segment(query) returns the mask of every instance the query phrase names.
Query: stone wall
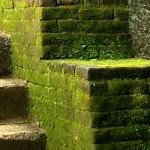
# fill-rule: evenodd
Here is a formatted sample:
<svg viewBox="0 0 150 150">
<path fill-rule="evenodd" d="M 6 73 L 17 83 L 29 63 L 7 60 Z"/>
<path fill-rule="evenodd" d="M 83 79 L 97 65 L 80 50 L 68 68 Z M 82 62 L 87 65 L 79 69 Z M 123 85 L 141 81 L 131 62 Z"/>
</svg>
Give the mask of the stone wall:
<svg viewBox="0 0 150 150">
<path fill-rule="evenodd" d="M 141 58 L 145 58 L 150 59 L 150 25 L 150 4 L 149 0 L 129 0 L 130 10 L 130 28 L 133 38 L 134 48 L 136 52 L 136 56 Z"/>
<path fill-rule="evenodd" d="M 149 114 L 147 108 L 147 102 L 150 86 L 149 88 L 149 83 L 144 79 L 149 77 L 149 70 L 135 68 L 135 70 L 130 69 L 124 72 L 122 69 L 115 72 L 115 70 L 106 68 L 97 72 L 97 69 L 82 67 L 77 67 L 74 65 L 63 64 L 56 62 L 50 62 L 45 60 L 41 60 L 45 54 L 49 54 L 52 52 L 51 48 L 55 49 L 52 44 L 60 45 L 66 42 L 72 38 L 77 38 L 72 34 L 67 32 L 67 36 L 65 30 L 71 31 L 70 20 L 73 23 L 77 21 L 69 17 L 76 17 L 76 10 L 80 10 L 80 18 L 92 17 L 88 14 L 99 11 L 95 4 L 102 7 L 100 10 L 99 16 L 91 15 L 98 19 L 105 12 L 109 12 L 111 7 L 110 6 L 118 6 L 110 12 L 116 12 L 116 18 L 112 21 L 112 25 L 120 20 L 121 23 L 124 18 L 124 12 L 126 15 L 126 1 L 122 0 L 112 0 L 94 1 L 87 0 L 81 3 L 81 1 L 64 0 L 54 1 L 30 1 L 24 0 L 12 1 L 0 0 L 0 30 L 10 35 L 12 43 L 12 58 L 14 69 L 14 76 L 27 80 L 28 82 L 30 102 L 30 108 L 31 116 L 34 116 L 41 126 L 46 130 L 48 138 L 47 147 L 48 150 L 68 150 L 78 150 L 82 149 L 97 150 L 118 148 L 123 146 L 128 149 L 133 147 L 137 148 L 140 142 L 140 149 L 144 143 L 140 139 L 143 139 L 143 131 L 147 132 L 149 128 L 145 124 L 143 127 L 139 126 L 134 126 L 138 122 L 144 124 L 149 123 Z M 117 35 L 108 33 L 108 35 L 102 36 L 96 35 L 97 43 L 103 41 L 103 37 L 107 36 L 105 46 L 108 42 L 111 45 L 117 42 L 125 45 L 128 51 L 132 43 L 130 34 L 117 33 Z M 118 128 L 111 128 L 117 126 L 124 126 L 120 130 L 122 134 L 127 132 L 128 136 L 121 134 L 117 134 Z M 53 31 L 58 31 L 57 25 L 58 21 L 61 26 L 62 33 L 56 33 Z M 109 6 L 109 9 L 103 9 L 101 1 L 105 5 Z M 107 144 L 111 143 L 106 137 L 111 137 L 114 144 Z M 128 29 L 128 25 L 127 27 L 123 25 L 123 29 L 117 26 L 120 30 Z M 47 5 L 46 2 L 50 2 L 49 7 L 40 7 Z M 82 4 L 82 7 L 78 8 L 76 4 Z M 120 13 L 120 7 L 124 9 L 123 13 Z M 79 47 L 85 44 L 79 41 Z M 130 142 L 130 140 L 135 140 L 139 139 L 137 142 Z M 85 33 L 83 37 L 87 37 L 89 33 Z M 80 30 L 79 26 L 74 28 L 76 30 Z M 127 108 L 131 108 L 130 111 L 123 110 Z M 138 133 L 135 138 L 134 135 L 138 129 Z M 144 118 L 137 116 L 143 116 L 143 112 L 145 113 Z M 106 11 L 102 13 L 101 14 L 101 9 Z M 127 127 L 126 126 L 132 124 L 133 126 Z M 122 40 L 117 40 L 123 36 Z M 99 25 L 96 29 L 100 30 Z M 133 133 L 131 128 L 135 129 Z M 90 7 L 88 7 L 92 5 L 92 11 Z M 49 12 L 53 12 L 54 16 Z M 45 50 L 47 46 L 49 50 Z M 137 107 L 137 111 L 133 110 Z M 89 40 L 93 39 L 91 36 Z M 105 96 L 109 94 L 108 98 Z M 138 104 L 140 100 L 142 103 Z M 92 130 L 94 128 L 99 130 Z M 104 73 L 101 75 L 101 71 Z M 61 14 L 66 14 L 62 16 Z M 144 138 L 146 139 L 146 134 Z M 128 140 L 128 142 L 123 142 Z"/>
<path fill-rule="evenodd" d="M 0 76 L 3 75 L 5 75 L 11 72 L 12 71 L 11 56 L 11 47 L 10 47 L 11 45 L 9 37 L 3 34 L 0 34 Z"/>
<path fill-rule="evenodd" d="M 113 0 L 106 1 L 106 0 L 101 1 L 97 0 L 93 1 L 89 0 L 82 1 L 64 0 L 58 0 L 55 6 L 51 7 L 47 7 L 43 8 L 41 23 L 42 24 L 43 46 L 44 59 L 62 59 L 66 58 L 87 59 L 115 59 L 133 57 L 134 53 L 132 49 L 132 39 L 129 33 L 129 24 L 128 20 L 129 16 L 129 12 L 127 2 L 126 0 L 125 1 L 119 0 L 120 1 Z"/>
</svg>

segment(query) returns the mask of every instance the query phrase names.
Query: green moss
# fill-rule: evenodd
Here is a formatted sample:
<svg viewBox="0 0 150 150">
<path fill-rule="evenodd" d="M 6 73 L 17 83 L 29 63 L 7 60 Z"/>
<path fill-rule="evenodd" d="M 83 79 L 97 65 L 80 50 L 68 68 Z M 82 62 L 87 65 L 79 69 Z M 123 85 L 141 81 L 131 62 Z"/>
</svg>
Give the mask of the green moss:
<svg viewBox="0 0 150 150">
<path fill-rule="evenodd" d="M 116 79 L 118 80 L 114 80 L 108 81 L 108 90 L 110 95 L 124 95 L 137 94 L 141 94 L 148 93 L 147 88 L 148 90 L 147 85 L 147 84 L 146 80 L 122 80 Z"/>
<path fill-rule="evenodd" d="M 129 19 L 129 10 L 124 8 L 116 8 L 115 7 L 114 12 L 115 19 L 120 20 L 124 20 L 124 21 Z"/>
<path fill-rule="evenodd" d="M 118 46 L 112 46 L 96 45 L 85 45 L 84 42 L 80 44 L 81 40 L 78 44 L 77 40 L 76 42 L 70 45 L 55 45 L 47 46 L 43 47 L 43 51 L 44 55 L 43 58 L 46 59 L 65 59 L 69 58 L 69 59 L 73 58 L 78 59 L 87 59 L 85 60 L 94 59 L 116 59 L 129 58 L 133 56 L 134 54 L 126 52 L 131 48 L 127 46 L 122 47 Z"/>
<path fill-rule="evenodd" d="M 109 141 L 122 141 L 139 140 L 149 140 L 150 136 L 149 130 L 149 126 L 143 125 L 134 125 L 130 126 L 116 128 L 115 127 L 113 128 L 105 128 L 95 131 L 95 139 L 94 143 L 96 144 L 101 143 L 107 143 Z"/>
<path fill-rule="evenodd" d="M 149 148 L 149 141 L 145 140 L 147 141 L 139 140 L 134 140 L 136 141 L 132 141 L 118 142 L 112 142 L 108 144 L 96 144 L 95 146 L 97 150 L 112 150 L 116 149 L 119 150 L 117 149 L 121 150 L 119 149 L 128 150 L 133 150 L 137 149 L 148 150 Z"/>
<path fill-rule="evenodd" d="M 113 5 L 111 4 L 116 5 L 123 5 L 127 6 L 128 5 L 128 1 L 126 0 L 112 0 L 114 1 L 110 0 L 104 0 L 100 3 L 102 3 L 102 5 Z"/>
<path fill-rule="evenodd" d="M 69 60 L 65 59 L 67 60 L 59 60 L 59 62 L 64 63 L 66 62 L 67 64 L 67 62 L 72 64 L 83 65 L 90 66 L 90 67 L 92 66 L 105 68 L 106 66 L 106 68 L 113 67 L 111 68 L 118 67 L 148 67 L 150 66 L 150 62 L 149 60 L 139 59 L 129 59 L 113 60 L 92 60 L 88 61 L 84 60 L 74 60 L 76 59 Z M 54 62 L 56 61 L 58 60 L 54 60 Z"/>
<path fill-rule="evenodd" d="M 78 17 L 78 10 L 77 8 L 68 6 L 68 7 L 66 6 L 64 7 L 44 7 L 42 10 L 42 18 L 40 19 L 45 20 L 56 20 L 60 19 L 58 20 L 63 19 L 77 19 Z"/>
<path fill-rule="evenodd" d="M 90 121 L 90 126 L 91 124 L 94 128 L 111 127 L 116 126 L 114 127 L 120 126 L 124 126 L 138 124 L 149 124 L 149 118 L 148 120 L 150 113 L 149 109 L 133 109 L 131 110 L 114 111 L 112 112 L 96 113 L 92 113 L 92 124 Z"/>
<path fill-rule="evenodd" d="M 90 98 L 89 102 L 88 102 L 90 106 L 90 111 L 103 112 L 108 111 L 123 110 L 127 109 L 142 108 L 148 108 L 149 102 L 148 103 L 149 96 L 147 95 L 131 95 L 129 96 L 123 95 L 119 96 L 106 96 L 108 97 L 104 96 L 94 97 Z"/>
<path fill-rule="evenodd" d="M 114 13 L 113 8 L 109 7 L 111 8 L 107 7 L 109 8 L 105 7 L 107 8 L 99 8 L 101 9 L 95 8 L 83 8 L 79 9 L 79 19 L 84 20 L 109 20 L 114 19 Z"/>
<path fill-rule="evenodd" d="M 41 24 L 41 32 L 51 32 L 49 33 L 53 32 L 52 33 L 58 32 L 58 30 L 57 21 L 55 20 L 52 20 L 48 21 L 42 21 Z"/>
<path fill-rule="evenodd" d="M 97 58 L 122 58 L 134 56 L 134 52 L 129 52 L 132 47 L 132 43 L 131 36 L 128 32 L 127 9 L 119 9 L 125 7 L 91 7 L 85 6 L 93 3 L 95 5 L 126 5 L 128 1 L 119 0 L 109 1 L 104 0 L 99 3 L 99 0 L 92 0 L 84 1 L 84 6 L 65 6 L 41 8 L 32 6 L 37 4 L 32 5 L 23 0 L 15 2 L 14 9 L 5 9 L 5 7 L 12 8 L 11 1 L 6 2 L 2 0 L 0 4 L 4 8 L 0 10 L 1 14 L 0 21 L 3 31 L 10 33 L 12 38 L 12 54 L 15 76 L 27 80 L 28 84 L 30 101 L 30 115 L 38 121 L 41 127 L 45 129 L 48 136 L 47 149 L 60 149 L 77 150 L 90 148 L 90 150 L 101 149 L 111 149 L 115 148 L 122 149 L 129 149 L 133 147 L 137 148 L 138 146 L 143 148 L 141 142 L 128 141 L 126 147 L 124 140 L 149 139 L 149 127 L 141 124 L 149 124 L 149 87 L 146 80 L 140 79 L 135 79 L 140 73 L 150 75 L 148 74 L 150 63 L 148 60 L 141 60 L 133 59 L 113 61 L 114 60 L 101 61 L 97 61 Z M 92 67 L 96 68 L 100 67 L 106 69 L 94 74 L 92 79 L 99 79 L 98 81 L 90 82 L 87 80 L 79 78 L 76 74 L 76 66 L 89 66 L 82 71 L 94 72 L 91 70 L 86 69 Z M 96 59 L 91 61 L 71 60 L 59 60 L 51 61 L 39 60 L 43 56 L 48 59 L 59 58 L 65 58 Z M 132 79 L 107 81 L 109 75 L 110 78 L 117 77 L 125 77 L 123 73 L 128 73 L 131 68 Z M 114 68 L 121 68 L 118 73 L 115 69 L 115 75 L 112 73 Z M 95 131 L 90 128 L 101 128 Z M 49 3 L 53 4 L 56 2 L 52 1 Z M 147 146 L 147 142 L 142 144 Z M 93 140 L 97 143 L 95 146 Z M 126 72 L 124 68 L 128 68 Z M 147 67 L 147 73 L 145 70 Z"/>
</svg>

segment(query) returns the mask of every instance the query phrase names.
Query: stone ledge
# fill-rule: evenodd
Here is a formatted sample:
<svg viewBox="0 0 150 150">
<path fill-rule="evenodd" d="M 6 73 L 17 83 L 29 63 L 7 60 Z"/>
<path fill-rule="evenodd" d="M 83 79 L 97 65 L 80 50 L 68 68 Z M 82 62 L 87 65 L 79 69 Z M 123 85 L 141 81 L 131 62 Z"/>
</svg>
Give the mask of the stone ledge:
<svg viewBox="0 0 150 150">
<path fill-rule="evenodd" d="M 76 69 L 76 75 L 82 78 L 84 78 L 88 80 L 100 80 L 120 78 L 149 78 L 150 76 L 150 67 L 126 67 L 110 68 L 99 68 L 79 66 L 77 66 Z"/>
<path fill-rule="evenodd" d="M 74 61 L 60 60 L 56 60 L 52 61 L 46 61 L 49 67 L 49 69 L 54 71 L 64 73 L 71 74 L 78 77 L 83 78 L 90 81 L 100 80 L 104 80 L 120 78 L 120 79 L 129 78 L 137 78 L 141 79 L 148 78 L 150 77 L 150 62 L 146 61 L 149 63 L 142 65 L 134 65 L 134 60 L 132 61 L 133 65 L 117 65 L 116 67 L 112 65 L 109 66 L 109 62 L 108 64 L 96 65 L 96 61 L 95 60 L 95 67 L 93 63 L 93 65 L 88 64 L 88 62 L 89 61 L 85 61 L 86 63 L 82 63 Z M 99 61 L 97 61 L 97 62 L 101 62 Z M 120 63 L 119 60 L 118 63 Z M 144 63 L 144 60 L 143 61 Z M 113 61 L 112 62 L 113 64 Z"/>
<path fill-rule="evenodd" d="M 46 141 L 46 137 L 45 132 L 37 127 L 37 126 L 29 124 L 21 124 L 19 125 L 16 124 L 12 125 L 1 125 L 0 128 L 0 149 L 15 150 L 27 149 L 30 150 L 45 150 Z"/>
</svg>

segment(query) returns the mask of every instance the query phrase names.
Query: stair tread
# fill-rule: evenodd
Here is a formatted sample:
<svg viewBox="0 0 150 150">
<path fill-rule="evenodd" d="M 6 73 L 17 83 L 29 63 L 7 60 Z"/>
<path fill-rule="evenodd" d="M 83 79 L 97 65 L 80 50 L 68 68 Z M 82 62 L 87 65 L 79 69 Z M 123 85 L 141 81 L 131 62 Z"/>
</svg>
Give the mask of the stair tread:
<svg viewBox="0 0 150 150">
<path fill-rule="evenodd" d="M 0 88 L 5 87 L 13 87 L 20 86 L 18 87 L 26 86 L 27 82 L 26 84 L 26 81 L 20 79 L 12 78 L 1 78 L 0 81 Z"/>
<path fill-rule="evenodd" d="M 41 129 L 39 129 L 37 125 L 33 124 L 30 124 L 27 123 L 23 124 L 14 124 L 0 125 L 0 140 L 31 140 L 33 141 L 40 138 L 45 135 L 45 132 Z"/>
</svg>

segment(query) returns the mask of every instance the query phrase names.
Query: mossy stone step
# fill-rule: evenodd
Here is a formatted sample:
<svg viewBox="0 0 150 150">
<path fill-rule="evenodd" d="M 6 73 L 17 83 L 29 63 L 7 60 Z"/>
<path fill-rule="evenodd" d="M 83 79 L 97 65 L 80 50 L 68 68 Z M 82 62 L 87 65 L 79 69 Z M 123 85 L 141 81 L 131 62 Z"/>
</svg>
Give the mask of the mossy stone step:
<svg viewBox="0 0 150 150">
<path fill-rule="evenodd" d="M 90 106 L 90 111 L 101 112 L 105 112 L 119 110 L 133 109 L 142 108 L 147 108 L 148 110 L 150 103 L 149 98 L 150 100 L 150 95 L 146 95 L 138 94 L 136 95 L 128 95 L 112 96 L 103 96 L 95 97 L 91 97 L 89 102 Z"/>
<path fill-rule="evenodd" d="M 83 111 L 79 110 L 75 112 L 76 118 L 76 122 L 85 126 L 95 128 L 100 128 L 115 127 L 133 125 L 139 124 L 140 125 L 144 125 L 142 124 L 149 125 L 150 123 L 150 109 L 134 109 L 132 110 L 128 110 L 107 112 L 95 112 Z"/>
<path fill-rule="evenodd" d="M 36 126 L 31 124 L 14 124 L 12 125 L 0 125 L 0 149 L 3 150 L 45 150 L 46 142 L 46 136 L 44 131 L 40 129 Z"/>
<path fill-rule="evenodd" d="M 61 20 L 65 19 L 88 20 L 111 20 L 115 19 L 120 20 L 128 20 L 129 16 L 129 12 L 128 8 L 124 7 L 114 7 L 110 6 L 104 7 L 90 7 L 80 6 L 79 8 L 75 6 L 76 7 L 64 6 L 62 7 L 43 7 L 42 9 L 42 13 L 41 20 Z"/>
<path fill-rule="evenodd" d="M 118 95 L 128 95 L 143 94 L 147 94 L 149 93 L 148 88 L 148 84 L 146 79 L 114 79 L 116 80 L 111 80 L 95 82 L 90 82 L 85 80 L 81 80 L 81 83 L 80 88 L 86 93 L 91 96 L 102 96 L 109 95 L 107 96 Z"/>
<path fill-rule="evenodd" d="M 150 77 L 150 61 L 148 60 L 136 59 L 132 59 L 112 60 L 92 60 L 88 61 L 84 60 L 79 60 L 67 59 L 65 60 L 55 60 L 47 61 L 47 63 L 49 66 L 50 70 L 53 70 L 64 73 L 64 70 L 66 71 L 65 73 L 69 74 L 73 74 L 75 76 L 86 79 L 86 80 L 90 81 L 95 80 L 93 81 L 103 80 L 122 79 L 126 79 L 124 78 L 131 79 L 145 79 Z"/>
<path fill-rule="evenodd" d="M 21 117 L 26 118 L 28 114 L 27 107 L 28 109 L 28 100 L 27 93 L 28 95 L 27 87 L 27 83 L 24 81 L 19 79 L 9 78 L 1 78 L 0 81 L 0 120 L 12 118 L 11 119 L 18 117 L 20 118 Z"/>
<path fill-rule="evenodd" d="M 128 125 L 130 126 L 116 127 L 108 128 L 94 129 L 94 143 L 96 144 L 112 142 L 117 142 L 140 140 L 150 140 L 150 126 L 146 125 Z"/>
<path fill-rule="evenodd" d="M 150 67 L 143 67 L 145 68 L 139 67 L 126 67 L 110 68 L 104 68 L 92 67 L 78 66 L 76 69 L 76 74 L 80 77 L 84 78 L 88 80 L 94 80 L 107 79 L 124 78 L 149 78 L 150 76 Z"/>
<path fill-rule="evenodd" d="M 133 141 L 119 142 L 114 142 L 106 144 L 96 144 L 94 145 L 95 149 L 93 150 L 149 150 L 150 145 L 150 141 L 149 140 L 143 141 L 145 140 L 137 140 Z"/>
<path fill-rule="evenodd" d="M 150 109 L 134 109 L 132 110 L 116 111 L 112 112 L 98 113 L 93 113 L 89 114 L 92 116 L 92 126 L 95 128 L 107 127 L 118 126 L 135 125 L 136 124 L 150 124 Z M 90 115 L 84 114 L 85 118 Z"/>
</svg>

